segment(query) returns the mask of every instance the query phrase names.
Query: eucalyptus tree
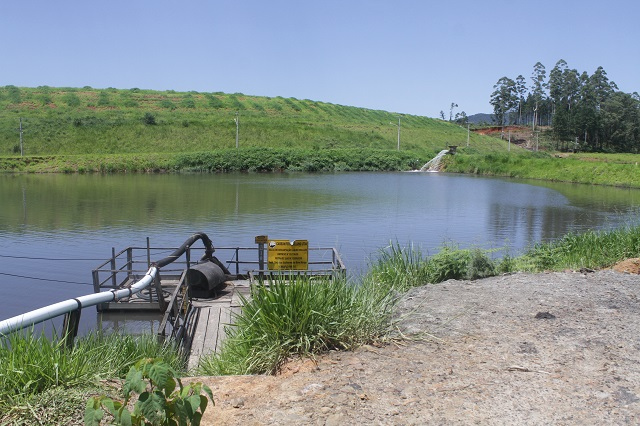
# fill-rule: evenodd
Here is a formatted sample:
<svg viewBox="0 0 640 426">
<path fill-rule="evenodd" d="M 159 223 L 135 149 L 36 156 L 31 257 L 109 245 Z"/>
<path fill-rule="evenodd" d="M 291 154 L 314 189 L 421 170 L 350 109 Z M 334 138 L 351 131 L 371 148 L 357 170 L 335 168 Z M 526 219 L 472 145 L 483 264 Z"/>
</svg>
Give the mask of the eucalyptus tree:
<svg viewBox="0 0 640 426">
<path fill-rule="evenodd" d="M 507 77 L 501 77 L 493 87 L 495 89 L 491 96 L 490 104 L 493 106 L 495 119 L 499 125 L 504 126 L 505 122 L 505 119 L 517 104 L 517 100 L 516 83 L 511 79 Z"/>
<path fill-rule="evenodd" d="M 640 102 L 637 97 L 623 92 L 614 92 L 602 103 L 601 114 L 601 122 L 600 131 L 602 140 L 606 142 L 605 148 L 615 151 L 630 152 L 638 153 L 640 150 Z"/>
<path fill-rule="evenodd" d="M 518 124 L 522 125 L 522 105 L 525 100 L 525 96 L 527 93 L 526 80 L 522 75 L 518 75 L 515 81 L 516 87 L 515 85 L 515 89 L 518 99 Z"/>
<path fill-rule="evenodd" d="M 534 66 L 533 72 L 531 78 L 533 82 L 532 93 L 535 104 L 534 115 L 534 126 L 542 123 L 540 117 L 542 116 L 541 112 L 544 112 L 544 107 L 543 102 L 546 98 L 547 83 L 545 82 L 546 76 L 546 69 L 542 63 L 538 62 Z"/>
<path fill-rule="evenodd" d="M 553 131 L 559 139 L 573 139 L 577 136 L 573 117 L 575 110 L 574 106 L 578 101 L 578 97 L 580 90 L 580 78 L 577 70 L 568 68 L 566 63 L 562 58 L 550 72 L 548 85 L 549 91 L 549 98 L 551 102 Z"/>
</svg>

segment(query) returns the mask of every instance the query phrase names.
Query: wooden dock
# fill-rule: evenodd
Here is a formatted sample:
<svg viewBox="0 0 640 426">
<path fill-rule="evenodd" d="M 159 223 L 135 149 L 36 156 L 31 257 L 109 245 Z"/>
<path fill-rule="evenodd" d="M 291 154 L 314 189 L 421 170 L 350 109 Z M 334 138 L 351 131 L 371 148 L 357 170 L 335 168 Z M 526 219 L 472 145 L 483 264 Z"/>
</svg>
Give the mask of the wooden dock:
<svg viewBox="0 0 640 426">
<path fill-rule="evenodd" d="M 198 310 L 195 327 L 191 344 L 191 349 L 188 361 L 188 369 L 197 367 L 201 356 L 219 351 L 226 336 L 225 327 L 233 326 L 234 315 L 239 314 L 243 305 L 239 295 L 250 298 L 250 282 L 246 279 L 227 282 L 225 288 L 219 291 L 217 297 L 210 299 L 192 299 L 193 306 Z"/>
</svg>

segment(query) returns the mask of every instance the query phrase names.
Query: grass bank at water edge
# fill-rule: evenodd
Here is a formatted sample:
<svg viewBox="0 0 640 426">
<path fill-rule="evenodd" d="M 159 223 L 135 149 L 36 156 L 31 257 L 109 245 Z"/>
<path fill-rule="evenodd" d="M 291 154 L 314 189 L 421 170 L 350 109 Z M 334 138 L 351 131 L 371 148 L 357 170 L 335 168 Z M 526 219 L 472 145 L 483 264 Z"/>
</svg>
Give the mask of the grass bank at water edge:
<svg viewBox="0 0 640 426">
<path fill-rule="evenodd" d="M 210 173 L 243 171 L 252 172 L 269 172 L 292 171 L 315 172 L 354 171 L 399 171 L 420 168 L 423 160 L 411 153 L 388 150 L 367 150 L 345 149 L 317 150 L 269 148 L 243 148 L 205 152 L 161 154 L 82 155 L 12 158 L 0 158 L 0 169 L 8 172 L 57 173 L 129 173 L 170 172 L 206 172 Z"/>
<path fill-rule="evenodd" d="M 620 154 L 610 155 L 604 154 L 588 156 L 580 155 L 555 156 L 547 153 L 539 152 L 529 153 L 525 152 L 495 153 L 467 155 L 461 154 L 446 158 L 446 172 L 472 174 L 565 182 L 604 185 L 634 188 L 640 188 L 640 157 L 636 154 Z"/>
</svg>

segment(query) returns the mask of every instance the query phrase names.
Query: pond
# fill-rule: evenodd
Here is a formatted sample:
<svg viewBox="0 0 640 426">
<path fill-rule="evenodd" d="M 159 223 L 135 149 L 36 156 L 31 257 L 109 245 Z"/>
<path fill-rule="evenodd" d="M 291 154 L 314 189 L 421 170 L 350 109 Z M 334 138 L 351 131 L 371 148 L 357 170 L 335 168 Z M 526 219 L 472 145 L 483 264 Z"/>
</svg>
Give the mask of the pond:
<svg viewBox="0 0 640 426">
<path fill-rule="evenodd" d="M 281 239 L 308 239 L 310 247 L 336 247 L 351 276 L 363 273 L 378 250 L 396 242 L 403 246 L 412 243 L 426 254 L 434 254 L 445 242 L 467 247 L 500 248 L 514 255 L 530 244 L 559 237 L 570 231 L 608 228 L 635 222 L 640 204 L 640 191 L 577 185 L 559 184 L 434 173 L 400 173 L 394 173 L 129 175 L 0 175 L 0 287 L 4 302 L 0 308 L 0 320 L 52 303 L 92 292 L 91 270 L 111 256 L 112 246 L 117 251 L 129 245 L 144 246 L 148 236 L 153 246 L 177 247 L 196 230 L 206 232 L 217 246 L 254 246 L 255 235 Z M 92 308 L 82 316 L 86 328 L 95 325 L 97 313 Z"/>
</svg>

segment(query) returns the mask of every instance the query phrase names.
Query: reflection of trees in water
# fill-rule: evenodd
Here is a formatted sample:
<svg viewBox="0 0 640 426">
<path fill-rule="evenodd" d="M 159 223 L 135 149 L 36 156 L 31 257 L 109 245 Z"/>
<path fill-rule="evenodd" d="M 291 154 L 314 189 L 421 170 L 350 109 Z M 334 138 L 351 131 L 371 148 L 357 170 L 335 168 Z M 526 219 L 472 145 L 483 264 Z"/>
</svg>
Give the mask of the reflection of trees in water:
<svg viewBox="0 0 640 426">
<path fill-rule="evenodd" d="M 45 230 L 87 228 L 91 229 L 117 225 L 122 222 L 133 222 L 148 225 L 174 219 L 183 215 L 194 221 L 219 220 L 230 219 L 242 214 L 261 215 L 271 211 L 294 209 L 299 212 L 312 211 L 330 204 L 336 195 L 323 194 L 300 185 L 287 185 L 283 177 L 271 175 L 252 176 L 248 175 L 116 175 L 112 176 L 94 175 L 27 175 L 15 177 L 0 177 L 0 229 L 19 232 L 22 225 L 26 225 L 27 211 L 30 226 Z"/>
<path fill-rule="evenodd" d="M 640 191 L 614 188 L 530 181 L 525 182 L 511 181 L 496 181 L 491 187 L 486 201 L 488 205 L 487 232 L 487 239 L 492 239 L 498 243 L 505 242 L 514 247 L 524 247 L 535 242 L 552 240 L 573 231 L 578 232 L 586 230 L 617 226 L 633 217 L 640 203 Z"/>
<path fill-rule="evenodd" d="M 488 217 L 491 236 L 496 241 L 508 241 L 514 245 L 523 247 L 529 244 L 540 241 L 548 241 L 562 236 L 570 232 L 602 227 L 602 214 L 598 212 L 591 212 L 568 206 L 521 206 L 513 204 L 505 204 L 495 203 L 490 205 L 490 213 Z"/>
</svg>

